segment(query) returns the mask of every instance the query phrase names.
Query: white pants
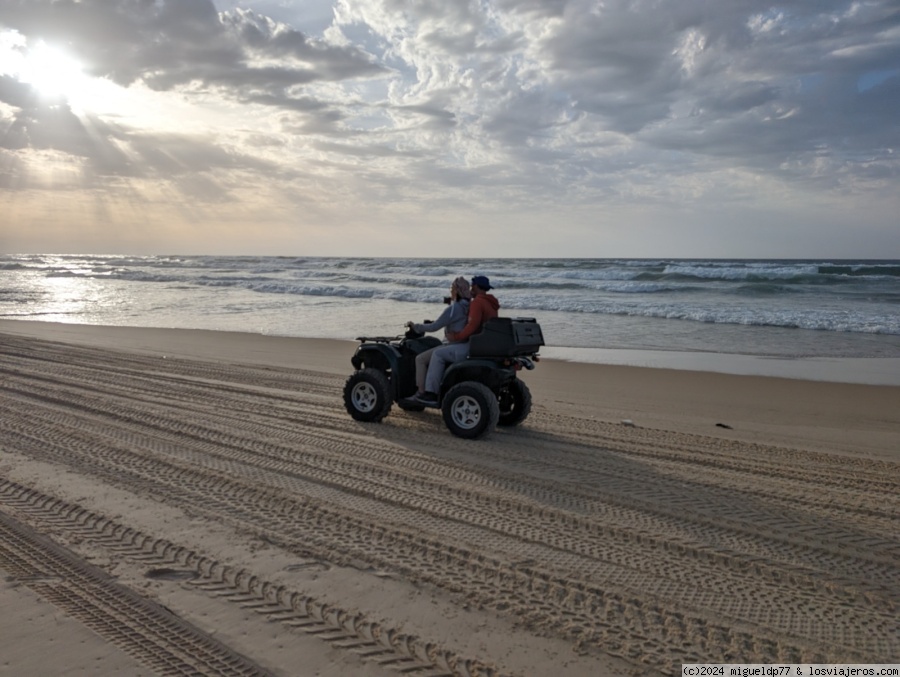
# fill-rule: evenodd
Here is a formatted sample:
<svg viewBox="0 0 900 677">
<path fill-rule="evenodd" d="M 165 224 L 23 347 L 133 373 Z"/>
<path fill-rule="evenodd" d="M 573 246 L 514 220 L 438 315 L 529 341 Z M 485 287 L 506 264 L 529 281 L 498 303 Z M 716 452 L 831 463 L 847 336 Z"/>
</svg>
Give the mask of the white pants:
<svg viewBox="0 0 900 677">
<path fill-rule="evenodd" d="M 468 354 L 468 342 L 451 344 L 438 347 L 433 352 L 428 366 L 425 384 L 425 391 L 438 394 L 440 390 L 440 384 L 447 366 L 466 358 Z"/>
</svg>

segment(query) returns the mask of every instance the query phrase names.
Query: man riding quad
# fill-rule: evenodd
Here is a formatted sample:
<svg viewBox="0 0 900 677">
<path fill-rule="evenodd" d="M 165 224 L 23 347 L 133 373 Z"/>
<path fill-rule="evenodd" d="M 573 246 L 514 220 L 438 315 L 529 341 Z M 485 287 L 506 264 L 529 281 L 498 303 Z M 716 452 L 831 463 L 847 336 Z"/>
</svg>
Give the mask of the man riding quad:
<svg viewBox="0 0 900 677">
<path fill-rule="evenodd" d="M 532 318 L 492 317 L 483 322 L 481 329 L 469 337 L 467 353 L 444 369 L 442 378 L 428 380 L 435 393 L 434 402 L 411 397 L 416 393 L 415 359 L 421 353 L 441 345 L 436 337 L 425 337 L 412 326 L 404 336 L 384 337 L 359 337 L 360 344 L 350 361 L 356 370 L 346 381 L 343 394 L 346 410 L 357 421 L 380 422 L 388 415 L 394 402 L 406 411 L 420 411 L 426 408 L 440 408 L 446 426 L 456 436 L 473 439 L 487 435 L 497 426 L 516 426 L 526 419 L 531 409 L 531 394 L 525 383 L 518 376 L 522 369 L 531 370 L 539 359 L 538 350 L 544 343 L 540 325 Z M 432 354 L 429 376 L 437 353 L 444 348 L 439 348 Z M 491 287 L 488 282 L 481 290 L 485 291 Z"/>
</svg>

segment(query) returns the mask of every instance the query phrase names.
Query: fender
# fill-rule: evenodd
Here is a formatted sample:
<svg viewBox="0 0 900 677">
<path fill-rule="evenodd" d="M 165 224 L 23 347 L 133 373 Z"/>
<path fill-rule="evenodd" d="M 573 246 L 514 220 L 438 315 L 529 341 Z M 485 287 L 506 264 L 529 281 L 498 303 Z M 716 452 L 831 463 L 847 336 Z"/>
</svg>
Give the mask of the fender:
<svg viewBox="0 0 900 677">
<path fill-rule="evenodd" d="M 396 348 L 387 343 L 366 343 L 359 346 L 351 359 L 354 369 L 373 368 L 392 374 L 398 373 L 400 355 Z M 394 392 L 394 399 L 398 398 L 396 379 L 390 379 L 391 387 Z"/>
<path fill-rule="evenodd" d="M 497 394 L 506 382 L 515 378 L 515 370 L 511 367 L 505 367 L 502 362 L 494 359 L 469 358 L 462 361 L 454 363 L 448 367 L 441 384 L 441 398 L 452 387 L 460 382 L 470 380 L 481 382 Z"/>
</svg>

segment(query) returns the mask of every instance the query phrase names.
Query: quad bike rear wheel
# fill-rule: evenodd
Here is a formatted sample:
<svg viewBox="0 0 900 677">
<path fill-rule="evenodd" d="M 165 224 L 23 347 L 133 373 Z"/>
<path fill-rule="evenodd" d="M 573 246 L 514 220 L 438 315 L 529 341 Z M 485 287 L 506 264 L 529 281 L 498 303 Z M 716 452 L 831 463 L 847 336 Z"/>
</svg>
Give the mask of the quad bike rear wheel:
<svg viewBox="0 0 900 677">
<path fill-rule="evenodd" d="M 500 395 L 499 400 L 499 407 L 500 411 L 498 425 L 503 426 L 514 426 L 523 422 L 530 413 L 532 402 L 531 394 L 526 384 L 518 379 L 514 379 Z"/>
<path fill-rule="evenodd" d="M 344 404 L 349 414 L 356 420 L 364 422 L 380 422 L 390 411 L 392 404 L 389 380 L 383 371 L 372 368 L 364 368 L 351 375 L 347 380 L 344 387 Z"/>
<path fill-rule="evenodd" d="M 487 386 L 473 381 L 466 381 L 453 386 L 444 396 L 442 404 L 442 415 L 447 428 L 456 436 L 467 439 L 476 439 L 490 433 L 496 427 L 500 413 L 497 398 Z"/>
</svg>

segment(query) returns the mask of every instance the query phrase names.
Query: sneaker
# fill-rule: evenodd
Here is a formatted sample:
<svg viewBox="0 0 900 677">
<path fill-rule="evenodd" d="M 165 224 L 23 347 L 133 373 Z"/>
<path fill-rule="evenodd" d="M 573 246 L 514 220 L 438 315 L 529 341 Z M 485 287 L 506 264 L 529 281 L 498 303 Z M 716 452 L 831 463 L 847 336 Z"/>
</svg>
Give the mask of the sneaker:
<svg viewBox="0 0 900 677">
<path fill-rule="evenodd" d="M 416 394 L 415 399 L 419 402 L 425 404 L 436 405 L 438 402 L 438 397 L 436 393 L 430 392 L 426 392 L 420 395 Z"/>
</svg>

